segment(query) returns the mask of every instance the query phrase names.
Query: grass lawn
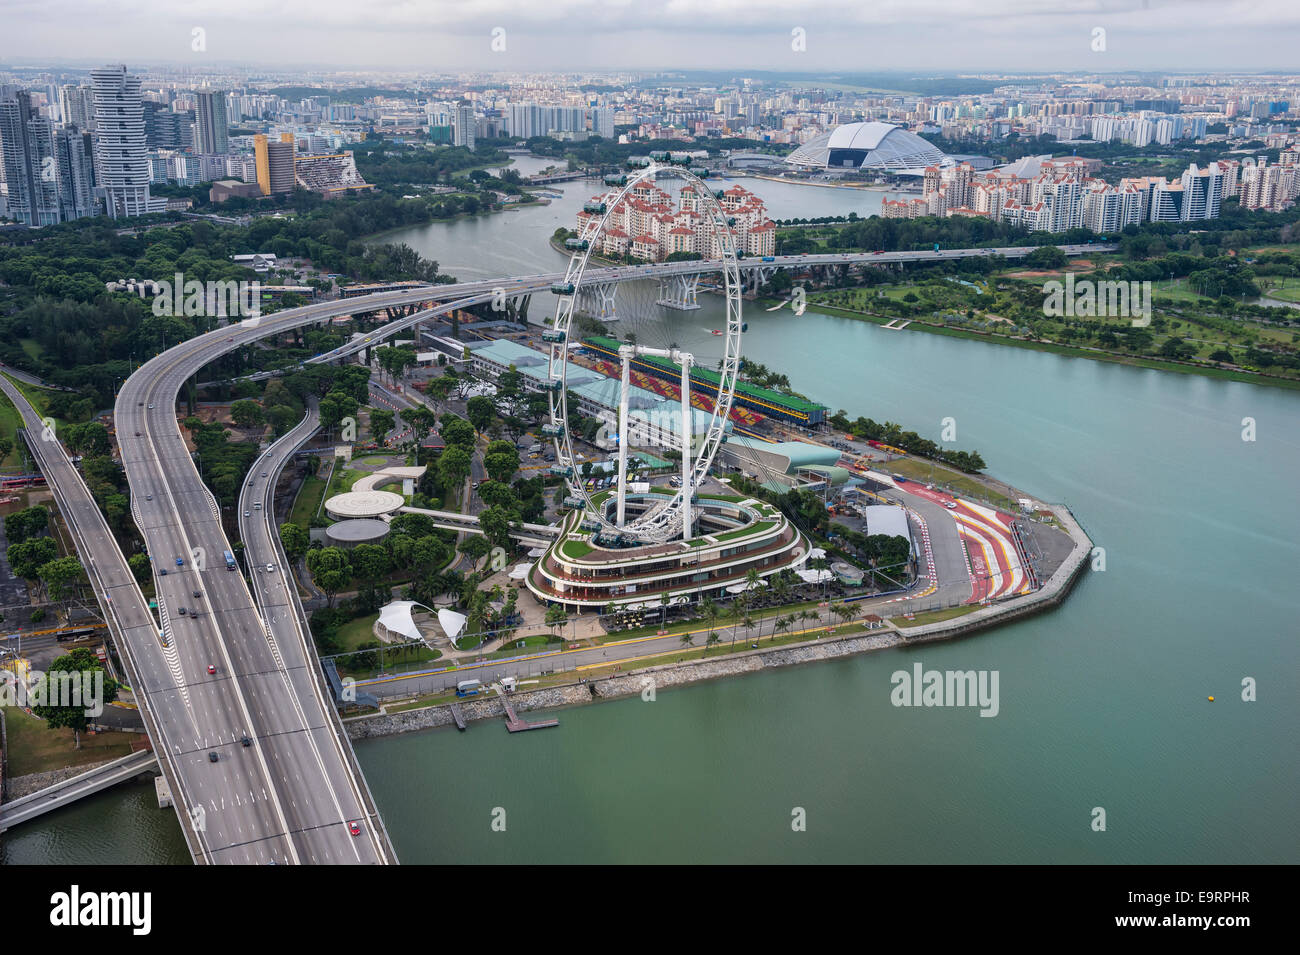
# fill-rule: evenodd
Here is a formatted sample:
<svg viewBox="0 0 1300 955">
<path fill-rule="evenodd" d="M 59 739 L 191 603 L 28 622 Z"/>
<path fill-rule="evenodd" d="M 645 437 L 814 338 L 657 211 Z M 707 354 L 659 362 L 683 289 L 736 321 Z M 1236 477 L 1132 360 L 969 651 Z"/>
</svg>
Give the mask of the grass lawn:
<svg viewBox="0 0 1300 955">
<path fill-rule="evenodd" d="M 500 649 L 486 655 L 484 659 L 500 659 L 507 658 L 530 652 L 540 652 L 549 648 L 556 649 L 563 647 L 563 639 L 557 635 L 551 634 L 541 634 L 511 640 Z M 524 646 L 520 647 L 521 642 Z"/>
<path fill-rule="evenodd" d="M 346 650 L 355 650 L 363 643 L 377 639 L 373 633 L 373 625 L 378 619 L 378 613 L 357 618 L 339 627 L 338 638 Z"/>
<path fill-rule="evenodd" d="M 29 338 L 19 339 L 19 343 L 25 353 L 34 360 L 39 360 L 43 354 L 43 349 L 40 344 L 33 339 Z"/>
<path fill-rule="evenodd" d="M 1280 286 L 1264 290 L 1264 296 L 1284 301 L 1300 303 L 1300 278 L 1285 278 L 1280 280 Z M 1272 276 L 1268 280 L 1274 280 Z"/>
<path fill-rule="evenodd" d="M 6 375 L 19 391 L 33 406 L 42 417 L 48 417 L 48 399 L 54 394 L 51 390 L 35 386 Z M 53 418 L 57 427 L 61 427 L 67 424 L 65 420 L 58 418 Z"/>
<path fill-rule="evenodd" d="M 336 465 L 334 471 L 330 477 L 327 495 L 331 497 L 338 494 L 350 491 L 357 480 L 369 473 L 367 472 Z"/>
<path fill-rule="evenodd" d="M 561 551 L 565 557 L 576 560 L 585 557 L 594 550 L 593 546 L 585 541 L 571 540 L 565 542 L 561 547 Z"/>
<path fill-rule="evenodd" d="M 933 479 L 936 483 L 950 486 L 959 496 L 963 494 L 992 501 L 998 506 L 1010 510 L 1017 504 L 1009 498 L 995 492 L 978 481 L 957 471 L 953 471 L 936 464 L 932 468 L 929 462 L 911 458 L 894 460 L 880 465 L 878 469 L 892 474 L 896 472 L 919 482 L 929 483 Z"/>
<path fill-rule="evenodd" d="M 615 675 L 624 676 L 642 669 L 659 665 L 713 658 L 751 650 L 750 641 L 739 640 L 732 646 L 727 632 L 719 626 L 718 632 L 722 640 L 709 649 L 701 645 L 701 637 L 697 636 L 694 644 L 675 651 L 629 661 L 622 661 L 622 670 L 615 672 L 615 664 L 583 669 L 580 674 L 589 681 Z M 416 697 L 406 702 L 384 707 L 389 713 L 413 710 L 458 701 L 454 690 L 445 690 L 432 694 Z M 575 680 L 574 671 L 562 671 L 521 680 L 519 686 L 523 691 L 574 684 Z M 761 648 L 811 642 L 829 634 L 824 628 L 815 633 L 785 634 L 774 639 L 766 634 L 758 642 Z M 868 632 L 861 623 L 834 625 L 836 637 Z"/>
<path fill-rule="evenodd" d="M 775 521 L 761 521 L 745 527 L 719 535 L 715 535 L 715 540 L 719 542 L 726 541 L 745 536 L 759 534 L 771 529 L 775 525 Z"/>
<path fill-rule="evenodd" d="M 396 674 L 414 670 L 425 670 L 433 668 L 448 669 L 455 669 L 454 661 L 440 661 L 440 652 L 426 648 L 412 649 L 399 654 L 391 651 L 385 652 L 383 672 L 387 674 Z M 362 670 L 349 667 L 349 658 L 338 658 L 336 662 L 341 675 L 363 679 L 375 676 L 376 672 L 370 669 Z M 380 654 L 379 648 L 375 648 L 372 652 Z"/>
<path fill-rule="evenodd" d="M 918 614 L 911 621 L 901 616 L 891 618 L 891 622 L 900 629 L 910 628 L 943 621 L 966 615 L 979 608 L 978 604 L 971 604 Z"/>
<path fill-rule="evenodd" d="M 5 713 L 7 737 L 9 746 L 7 756 L 8 771 L 12 777 L 94 763 L 129 755 L 132 742 L 138 739 L 138 735 L 121 732 L 82 735 L 81 750 L 74 749 L 74 737 L 71 729 L 50 730 L 45 722 L 16 708 L 8 707 Z"/>
<path fill-rule="evenodd" d="M 658 620 L 659 608 L 650 608 L 641 612 L 651 621 L 639 627 L 597 635 L 593 643 L 600 644 L 615 642 L 657 634 L 660 629 L 665 629 L 667 634 L 680 634 L 688 631 L 706 635 L 709 629 L 708 620 L 701 618 L 674 622 L 663 628 Z M 810 600 L 783 605 L 779 607 L 757 608 L 749 614 L 754 621 L 762 620 L 769 629 L 774 619 L 818 607 L 820 600 Z M 734 624 L 734 619 L 726 613 L 718 617 L 713 629 L 723 634 L 729 634 Z M 795 629 L 800 629 L 808 625 L 809 621 L 796 621 Z"/>
<path fill-rule="evenodd" d="M 737 639 L 733 647 L 730 637 L 729 629 L 722 627 L 720 622 L 716 631 L 722 640 L 710 648 L 701 645 L 707 638 L 707 632 L 696 635 L 692 645 L 684 645 L 682 650 L 619 663 L 622 673 L 665 664 L 716 657 L 753 649 L 750 643 L 757 643 L 760 649 L 812 641 L 827 635 L 833 630 L 835 636 L 843 636 L 867 631 L 863 624 L 855 623 L 827 625 L 810 632 L 783 634 L 774 638 L 767 632 L 760 639 Z M 612 675 L 614 671 L 614 664 L 595 668 L 596 678 Z M 795 629 L 802 631 L 808 622 L 802 621 L 795 625 Z M 583 674 L 590 679 L 590 671 L 584 668 Z"/>
<path fill-rule="evenodd" d="M 346 651 L 357 650 L 362 644 L 378 639 L 374 636 L 373 625 L 378 620 L 379 614 L 369 614 L 355 619 L 344 624 L 339 628 L 338 638 Z M 441 657 L 440 651 L 424 648 L 417 654 L 408 653 L 401 658 L 404 660 L 432 661 Z"/>
<path fill-rule="evenodd" d="M 1196 302 L 1202 300 L 1214 300 L 1211 296 L 1194 290 L 1179 279 L 1171 287 L 1168 282 L 1153 284 L 1152 293 L 1154 299 L 1181 302 Z"/>
<path fill-rule="evenodd" d="M 17 469 L 21 467 L 23 458 L 16 432 L 22 426 L 22 421 L 16 409 L 6 396 L 0 393 L 0 436 L 11 440 L 14 445 L 10 452 L 0 463 L 0 467 Z"/>
<path fill-rule="evenodd" d="M 294 502 L 289 518 L 290 522 L 297 524 L 304 528 L 309 528 L 311 519 L 319 512 L 327 481 L 312 474 L 306 478 L 300 488 Z"/>
</svg>

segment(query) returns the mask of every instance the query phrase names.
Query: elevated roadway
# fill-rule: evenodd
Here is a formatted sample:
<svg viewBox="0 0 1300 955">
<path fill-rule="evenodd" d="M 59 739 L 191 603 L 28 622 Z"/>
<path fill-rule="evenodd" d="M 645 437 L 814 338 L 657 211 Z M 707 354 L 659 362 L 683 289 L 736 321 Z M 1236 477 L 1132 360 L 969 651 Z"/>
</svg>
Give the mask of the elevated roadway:
<svg viewBox="0 0 1300 955">
<path fill-rule="evenodd" d="M 364 836 L 375 857 L 394 863 L 397 859 L 334 706 L 311 706 L 312 697 L 333 697 L 325 684 L 287 558 L 275 522 L 275 492 L 282 469 L 320 427 L 318 407 L 313 400 L 302 422 L 271 445 L 253 467 L 241 490 L 238 509 L 244 561 L 249 573 L 250 587 L 267 630 L 266 639 L 281 671 L 283 693 L 305 728 L 298 745 L 309 751 L 317 766 L 328 772 L 336 772 L 335 757 L 350 768 L 346 777 L 353 784 L 348 790 L 331 794 L 335 813 L 348 820 L 364 820 Z"/>
<path fill-rule="evenodd" d="M 152 775 L 159 762 L 152 751 L 143 750 L 134 753 L 0 806 L 0 832 L 75 802 L 84 797 L 107 789 L 145 774 Z"/>
<path fill-rule="evenodd" d="M 118 444 L 132 492 L 132 510 L 152 558 L 163 628 L 172 638 L 171 673 L 182 711 L 167 720 L 186 727 L 185 744 L 176 754 L 190 763 L 200 791 L 213 862 L 378 863 L 393 861 L 383 841 L 369 824 L 359 781 L 331 731 L 329 706 L 306 667 L 293 620 L 280 620 L 274 630 L 260 614 L 242 573 L 228 570 L 223 554 L 234 549 L 225 534 L 218 503 L 201 481 L 178 426 L 175 408 L 179 388 L 201 367 L 236 345 L 228 329 L 190 340 L 145 363 L 121 388 L 115 410 Z M 239 331 L 251 341 L 275 327 L 270 321 Z M 361 821 L 359 836 L 351 833 L 351 822 Z M 259 460 L 250 475 L 269 469 Z"/>
<path fill-rule="evenodd" d="M 113 637 L 153 747 L 175 799 L 175 806 L 192 856 L 199 862 L 214 861 L 208 831 L 197 821 L 202 815 L 203 780 L 196 777 L 194 724 L 187 703 L 188 688 L 174 666 L 176 651 L 155 619 L 96 502 L 53 431 L 46 430 L 38 413 L 9 378 L 0 374 L 0 387 L 19 413 L 25 426 L 23 433 L 73 539 L 88 578 Z"/>
<path fill-rule="evenodd" d="M 426 286 L 323 302 L 275 314 L 259 323 L 277 320 L 281 331 L 342 316 L 386 309 L 437 303 L 412 314 L 397 318 L 338 348 L 307 359 L 306 363 L 326 363 L 346 358 L 400 332 L 455 310 L 489 302 L 501 295 L 508 299 L 544 292 L 566 277 L 563 271 L 482 281 Z M 848 265 L 893 265 L 985 257 L 996 254 L 1009 259 L 1024 258 L 1038 247 L 1000 247 L 985 249 L 960 249 L 870 253 L 860 252 L 828 253 L 743 258 L 737 265 L 742 272 Z M 586 280 L 598 284 L 660 279 L 719 271 L 719 260 L 697 260 L 587 269 Z M 1093 243 L 1058 246 L 1069 257 L 1117 250 L 1116 244 Z M 264 379 L 280 373 L 272 370 L 247 376 L 250 380 Z"/>
</svg>

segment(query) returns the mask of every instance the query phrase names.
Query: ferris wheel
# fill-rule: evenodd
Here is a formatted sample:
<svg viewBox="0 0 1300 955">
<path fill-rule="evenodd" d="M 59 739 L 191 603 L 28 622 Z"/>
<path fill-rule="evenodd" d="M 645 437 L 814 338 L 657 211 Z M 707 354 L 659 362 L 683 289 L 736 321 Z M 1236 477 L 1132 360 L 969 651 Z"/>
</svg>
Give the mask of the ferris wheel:
<svg viewBox="0 0 1300 955">
<path fill-rule="evenodd" d="M 559 299 L 553 324 L 541 336 L 550 345 L 547 381 L 549 416 L 541 431 L 555 443 L 556 461 L 550 472 L 564 478 L 567 488 L 566 506 L 583 511 L 583 526 L 594 527 L 599 539 L 633 546 L 691 537 L 694 519 L 693 496 L 710 469 L 727 430 L 741 358 L 741 292 L 733 219 L 703 178 L 708 171 L 690 167 L 688 158 L 659 152 L 648 158 L 629 160 L 629 172 L 605 176 L 606 193 L 584 206 L 585 216 L 578 235 L 565 241 L 572 254 L 564 279 L 551 287 Z M 570 407 L 570 347 L 580 341 L 575 318 L 598 319 L 610 339 L 616 341 L 619 368 L 617 485 L 613 495 L 597 504 L 581 473 L 570 424 L 581 412 Z M 693 228 L 674 230 L 684 250 L 699 251 L 703 259 L 662 264 L 588 268 L 595 256 L 636 250 L 613 224 L 629 202 L 643 207 L 664 195 L 664 184 L 677 190 Z M 663 334 L 665 309 L 695 309 L 694 294 L 702 276 L 725 297 L 725 318 L 709 343 L 721 356 L 706 364 L 671 340 L 654 343 Z M 664 490 L 629 494 L 628 469 L 629 445 L 667 444 L 682 450 L 680 485 L 671 496 Z M 668 413 L 668 398 L 645 410 L 630 407 L 631 378 L 649 367 L 665 392 L 672 390 L 667 378 L 677 378 L 679 407 Z M 686 294 L 664 291 L 671 286 Z M 707 428 L 699 423 L 707 413 Z"/>
</svg>

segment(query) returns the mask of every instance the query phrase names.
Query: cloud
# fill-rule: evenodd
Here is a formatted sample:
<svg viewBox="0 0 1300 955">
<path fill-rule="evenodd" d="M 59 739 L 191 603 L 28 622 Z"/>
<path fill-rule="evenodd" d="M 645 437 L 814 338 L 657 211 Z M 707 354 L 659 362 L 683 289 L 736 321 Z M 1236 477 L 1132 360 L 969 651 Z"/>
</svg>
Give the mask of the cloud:
<svg viewBox="0 0 1300 955">
<path fill-rule="evenodd" d="M 1300 3 L 1290 0 L 841 0 L 384 0 L 200 0 L 179 4 L 157 0 L 6 0 L 6 29 L 0 37 L 0 58 L 67 57 L 159 63 L 190 59 L 190 30 L 197 26 L 208 31 L 208 63 L 331 64 L 342 70 L 383 66 L 427 71 L 626 68 L 827 69 L 1202 69 L 1288 66 L 1300 36 Z M 1108 57 L 1089 57 L 1088 37 L 1096 25 L 1108 30 Z M 789 47 L 793 27 L 807 31 L 807 53 L 799 58 Z M 489 43 L 493 28 L 506 30 L 506 51 L 493 55 Z"/>
</svg>

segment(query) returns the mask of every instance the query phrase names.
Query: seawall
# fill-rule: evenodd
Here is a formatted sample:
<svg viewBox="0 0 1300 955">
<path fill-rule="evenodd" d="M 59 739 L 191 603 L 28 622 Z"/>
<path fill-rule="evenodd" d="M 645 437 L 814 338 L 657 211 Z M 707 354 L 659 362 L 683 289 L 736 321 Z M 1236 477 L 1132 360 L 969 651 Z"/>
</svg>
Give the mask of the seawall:
<svg viewBox="0 0 1300 955">
<path fill-rule="evenodd" d="M 983 607 L 955 619 L 900 630 L 893 627 L 822 638 L 807 643 L 744 651 L 722 657 L 654 666 L 587 683 L 518 692 L 508 697 L 516 711 L 523 712 L 639 695 L 650 687 L 657 690 L 761 671 L 765 669 L 830 660 L 902 646 L 955 639 L 1057 607 L 1062 603 L 1086 567 L 1093 543 L 1066 506 L 1052 507 L 1074 543 L 1070 554 L 1039 590 Z M 355 741 L 453 725 L 450 704 L 437 704 L 417 709 L 350 718 L 344 721 L 349 737 Z M 457 702 L 466 721 L 505 717 L 501 696 Z"/>
</svg>

